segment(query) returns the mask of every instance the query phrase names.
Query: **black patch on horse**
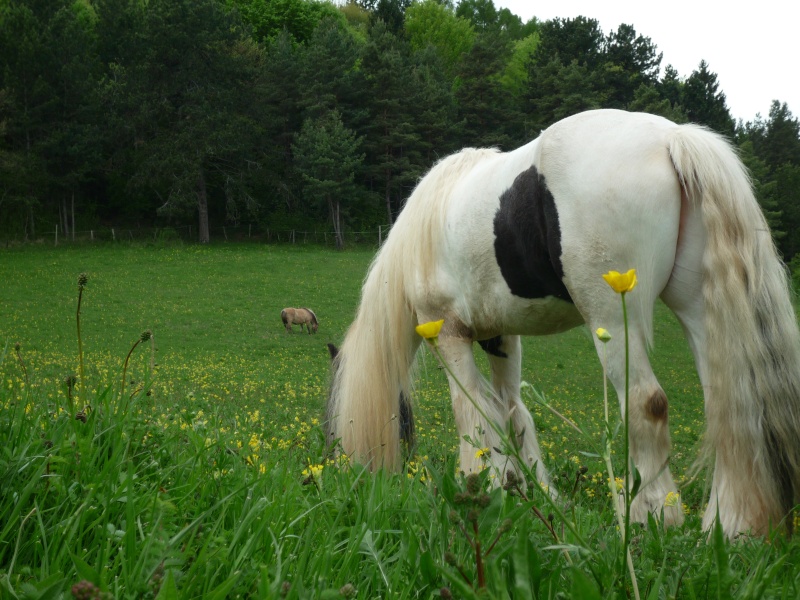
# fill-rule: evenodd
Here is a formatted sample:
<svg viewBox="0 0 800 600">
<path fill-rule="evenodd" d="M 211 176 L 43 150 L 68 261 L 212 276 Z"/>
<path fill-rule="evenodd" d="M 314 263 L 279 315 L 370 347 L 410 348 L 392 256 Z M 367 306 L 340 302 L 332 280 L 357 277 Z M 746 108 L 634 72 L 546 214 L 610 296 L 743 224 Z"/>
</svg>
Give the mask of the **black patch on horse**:
<svg viewBox="0 0 800 600">
<path fill-rule="evenodd" d="M 553 296 L 569 302 L 573 302 L 563 282 L 563 271 L 561 260 L 560 226 L 553 196 L 548 189 L 544 179 L 535 167 L 531 167 L 517 176 L 512 185 L 500 197 L 500 206 L 494 218 L 495 250 L 496 258 L 502 274 L 513 294 L 520 297 L 533 299 Z"/>
<path fill-rule="evenodd" d="M 492 338 L 484 340 L 478 340 L 478 343 L 485 353 L 502 358 L 508 358 L 508 354 L 501 350 L 502 342 L 502 336 L 496 336 Z"/>
</svg>

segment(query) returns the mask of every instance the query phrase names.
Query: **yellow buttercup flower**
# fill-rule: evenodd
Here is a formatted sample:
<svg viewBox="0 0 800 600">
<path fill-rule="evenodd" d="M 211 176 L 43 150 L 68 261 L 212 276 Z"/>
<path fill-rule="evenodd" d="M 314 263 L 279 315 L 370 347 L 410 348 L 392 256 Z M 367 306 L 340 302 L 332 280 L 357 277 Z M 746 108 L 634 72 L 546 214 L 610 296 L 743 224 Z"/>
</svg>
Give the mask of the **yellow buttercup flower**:
<svg viewBox="0 0 800 600">
<path fill-rule="evenodd" d="M 615 292 L 620 293 L 624 293 L 632 291 L 637 283 L 636 273 L 635 269 L 631 269 L 626 273 L 622 274 L 616 271 L 611 271 L 603 275 L 604 279 Z"/>
<path fill-rule="evenodd" d="M 429 322 L 416 326 L 416 332 L 422 337 L 429 340 L 437 338 L 445 320 L 441 320 Z"/>
<path fill-rule="evenodd" d="M 680 502 L 680 495 L 676 492 L 671 491 L 667 493 L 665 498 L 664 505 L 666 507 L 671 507 L 678 506 Z"/>
<path fill-rule="evenodd" d="M 598 328 L 595 332 L 598 338 L 601 342 L 605 343 L 611 340 L 611 335 L 606 329 L 602 328 Z"/>
<path fill-rule="evenodd" d="M 320 464 L 309 464 L 308 468 L 302 471 L 302 475 L 306 477 L 312 477 L 317 481 L 320 477 L 324 467 Z"/>
</svg>

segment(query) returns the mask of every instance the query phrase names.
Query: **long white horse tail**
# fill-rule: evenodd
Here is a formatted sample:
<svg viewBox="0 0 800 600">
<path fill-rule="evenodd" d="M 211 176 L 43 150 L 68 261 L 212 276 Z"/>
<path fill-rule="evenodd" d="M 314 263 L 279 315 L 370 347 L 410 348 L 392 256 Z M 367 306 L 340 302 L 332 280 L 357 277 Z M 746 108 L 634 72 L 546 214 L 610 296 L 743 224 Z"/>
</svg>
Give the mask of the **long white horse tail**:
<svg viewBox="0 0 800 600">
<path fill-rule="evenodd" d="M 708 361 L 705 388 L 707 422 L 706 451 L 714 456 L 715 470 L 710 499 L 703 526 L 711 527 L 718 511 L 723 529 L 730 535 L 746 531 L 763 534 L 780 523 L 800 499 L 800 338 L 788 274 L 775 248 L 767 223 L 754 196 L 749 175 L 727 140 L 696 124 L 676 127 L 668 145 L 670 154 L 690 203 L 699 206 L 707 239 L 703 259 L 703 291 L 705 311 L 705 345 Z"/>
</svg>

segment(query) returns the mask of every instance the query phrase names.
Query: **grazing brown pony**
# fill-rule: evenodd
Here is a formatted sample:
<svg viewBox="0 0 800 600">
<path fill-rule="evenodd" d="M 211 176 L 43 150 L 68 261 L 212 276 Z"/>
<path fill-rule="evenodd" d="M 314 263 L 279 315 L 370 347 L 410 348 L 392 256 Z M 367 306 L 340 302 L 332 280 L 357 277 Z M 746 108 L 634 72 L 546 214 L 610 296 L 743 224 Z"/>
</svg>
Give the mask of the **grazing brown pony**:
<svg viewBox="0 0 800 600">
<path fill-rule="evenodd" d="M 291 333 L 293 324 L 300 324 L 301 333 L 305 324 L 308 334 L 316 333 L 319 325 L 315 313 L 311 310 L 307 308 L 286 308 L 281 311 L 281 319 L 287 331 Z"/>
</svg>

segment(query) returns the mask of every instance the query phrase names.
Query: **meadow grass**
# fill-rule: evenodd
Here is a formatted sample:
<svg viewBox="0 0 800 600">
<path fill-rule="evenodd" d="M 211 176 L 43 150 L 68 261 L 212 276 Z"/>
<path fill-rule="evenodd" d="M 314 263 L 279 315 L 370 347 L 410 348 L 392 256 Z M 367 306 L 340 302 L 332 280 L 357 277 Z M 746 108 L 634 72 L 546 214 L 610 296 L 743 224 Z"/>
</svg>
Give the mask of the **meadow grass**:
<svg viewBox="0 0 800 600">
<path fill-rule="evenodd" d="M 602 371 L 585 327 L 557 336 L 525 340 L 523 377 L 561 413 L 586 429 L 583 437 L 530 396 L 542 448 L 561 498 L 555 507 L 536 486 L 516 494 L 491 485 L 488 472 L 469 482 L 457 473 L 455 431 L 445 376 L 429 351 L 421 352 L 415 398 L 419 441 L 402 474 L 367 474 L 357 466 L 341 469 L 327 454 L 321 426 L 330 364 L 324 342 L 340 342 L 356 308 L 361 283 L 374 250 L 359 248 L 337 253 L 317 247 L 236 246 L 109 246 L 0 250 L 0 525 L 0 598 L 226 598 L 421 598 L 440 597 L 626 598 L 630 590 L 618 559 L 621 546 L 598 448 L 602 434 Z M 663 306 L 656 307 L 654 369 L 669 397 L 673 447 L 671 466 L 680 484 L 687 520 L 685 526 L 664 531 L 656 520 L 634 527 L 632 545 L 637 581 L 645 598 L 800 597 L 797 542 L 779 536 L 730 543 L 699 531 L 705 492 L 704 475 L 687 480 L 702 432 L 702 397 L 692 359 L 677 323 Z M 285 306 L 311 306 L 321 321 L 318 335 L 286 334 L 278 313 Z M 80 315 L 86 389 L 81 387 L 76 316 L 79 272 L 88 274 Z M 126 356 L 145 330 L 154 338 L 138 344 L 124 367 Z"/>
</svg>

